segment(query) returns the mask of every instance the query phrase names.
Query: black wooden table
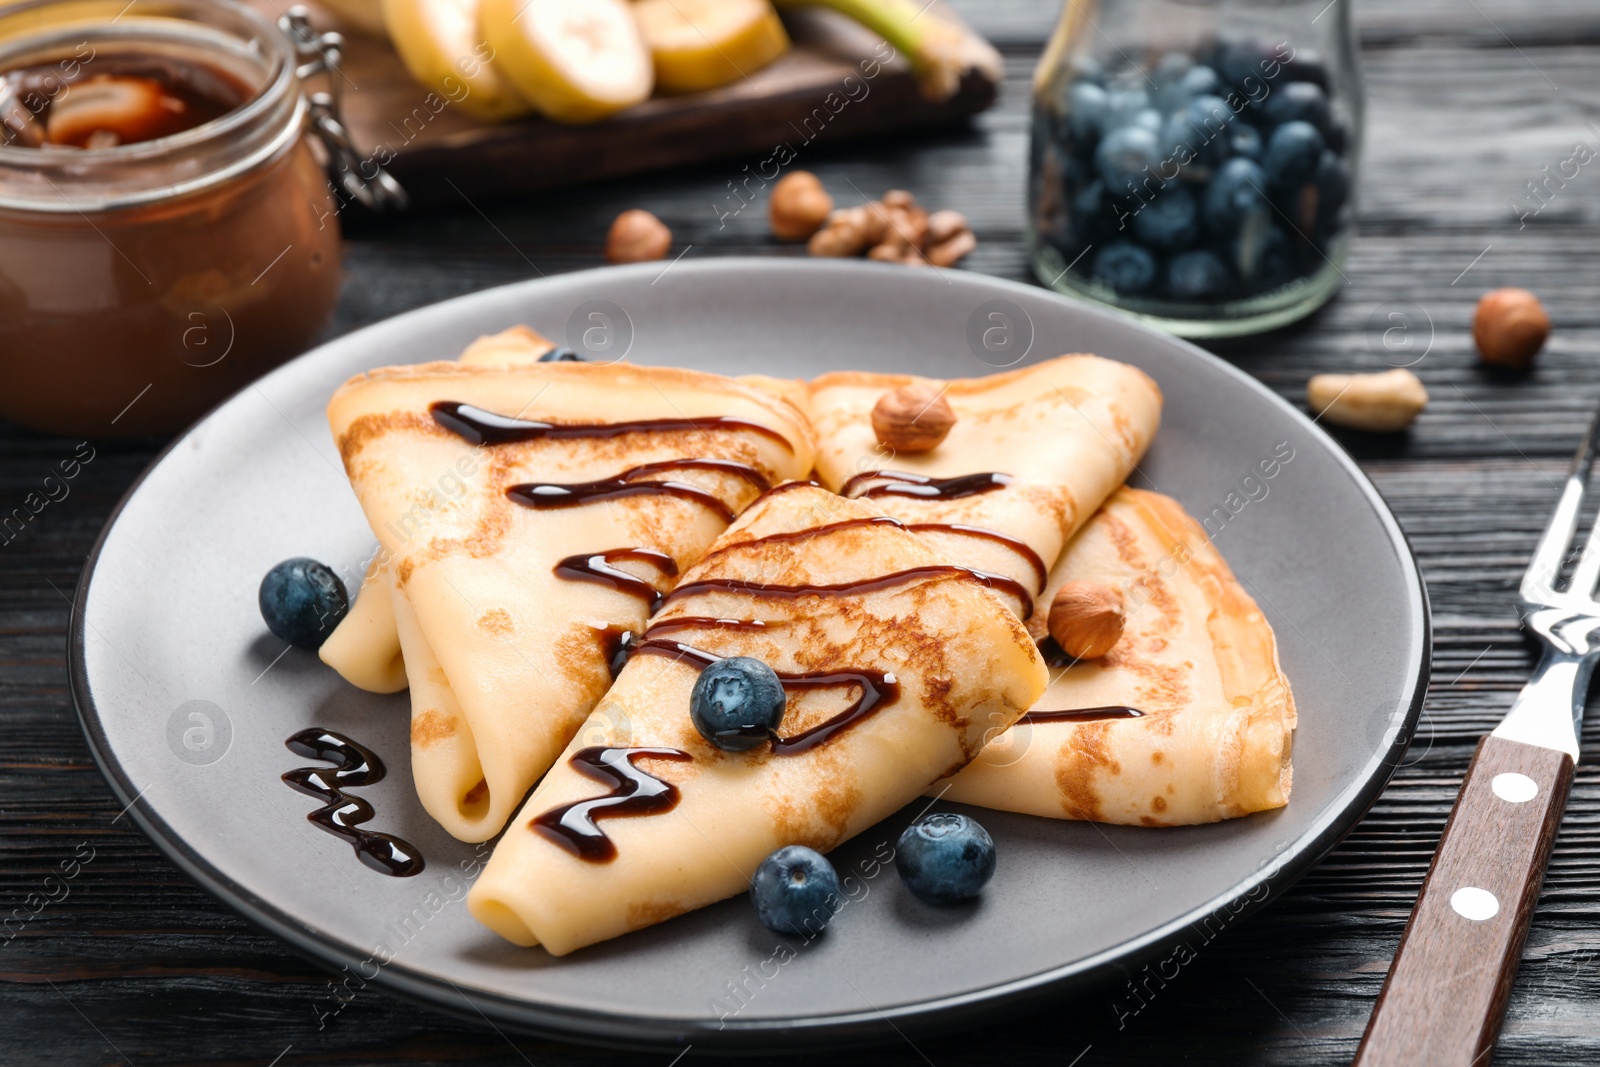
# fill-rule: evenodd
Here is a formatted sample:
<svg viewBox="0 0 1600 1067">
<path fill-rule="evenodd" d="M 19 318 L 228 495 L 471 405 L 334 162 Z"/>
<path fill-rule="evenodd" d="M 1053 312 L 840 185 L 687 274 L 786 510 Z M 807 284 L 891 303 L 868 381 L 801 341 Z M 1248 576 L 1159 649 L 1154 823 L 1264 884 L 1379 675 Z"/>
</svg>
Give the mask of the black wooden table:
<svg viewBox="0 0 1600 1067">
<path fill-rule="evenodd" d="M 1353 1053 L 1476 739 L 1492 727 L 1532 668 L 1511 604 L 1512 592 L 1600 386 L 1600 163 L 1582 169 L 1524 227 L 1510 205 L 1584 144 L 1600 152 L 1600 6 L 1585 0 L 1363 0 L 1357 11 L 1371 102 L 1358 237 L 1340 298 L 1299 328 L 1218 349 L 1297 404 L 1313 372 L 1382 369 L 1389 310 L 1407 312 L 1432 403 L 1408 436 L 1343 438 L 1391 504 L 1414 546 L 1429 588 L 1435 619 L 1434 677 L 1420 732 L 1392 785 L 1347 841 L 1276 902 L 1209 945 L 1135 1013 L 1115 1009 L 1118 989 L 1040 1014 L 933 1041 L 828 1056 L 839 1067 L 854 1064 L 1344 1064 Z M 369 991 L 319 1027 L 317 1004 L 330 996 L 329 975 L 251 927 L 182 876 L 126 821 L 88 756 L 68 694 L 65 654 L 70 598 L 85 554 L 111 508 L 162 442 L 101 446 L 70 489 L 0 551 L 0 915 L 23 903 L 63 862 L 93 854 L 61 897 L 0 946 L 0 1064 L 354 1064 L 387 1063 L 668 1064 L 669 1058 L 560 1045 L 438 1015 Z M 604 227 L 619 210 L 643 206 L 665 219 L 690 255 L 781 254 L 753 209 L 719 227 L 716 209 L 738 167 L 720 164 L 508 203 L 480 203 L 353 232 L 334 335 L 427 303 L 503 283 L 600 264 Z M 970 0 L 956 5 L 1005 52 L 1009 73 L 1002 104 L 967 129 L 814 150 L 802 161 L 834 188 L 909 188 L 926 204 L 966 211 L 982 243 L 965 268 L 1015 279 L 1028 277 L 1022 242 L 1027 77 L 1059 5 L 1052 0 Z M 1581 765 L 1516 985 L 1496 1062 L 1533 1065 L 1600 1063 L 1600 771 Z M 1557 326 L 1537 371 L 1524 379 L 1491 378 L 1475 366 L 1468 325 L 1477 296 L 1505 284 L 1540 293 Z M 0 426 L 0 511 L 10 512 L 76 444 Z M 1585 754 L 1593 756 L 1600 723 L 1591 715 Z"/>
</svg>

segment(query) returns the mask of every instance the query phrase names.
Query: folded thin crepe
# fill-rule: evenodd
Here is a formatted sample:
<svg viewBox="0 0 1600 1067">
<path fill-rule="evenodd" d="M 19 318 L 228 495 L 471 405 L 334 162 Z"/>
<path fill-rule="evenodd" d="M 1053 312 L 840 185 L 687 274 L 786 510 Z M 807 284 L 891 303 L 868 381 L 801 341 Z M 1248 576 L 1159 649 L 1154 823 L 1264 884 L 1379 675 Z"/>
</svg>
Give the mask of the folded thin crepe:
<svg viewBox="0 0 1600 1067">
<path fill-rule="evenodd" d="M 389 569 L 381 553 L 375 553 L 365 573 L 364 579 L 345 617 L 317 650 L 319 657 L 353 685 L 368 691 L 385 694 L 398 692 L 408 687 L 407 669 L 395 620 Z"/>
<path fill-rule="evenodd" d="M 817 473 L 824 485 L 848 496 L 862 496 L 915 528 L 952 560 L 1020 580 L 1037 595 L 1067 540 L 1136 467 L 1157 431 L 1162 401 L 1159 389 L 1147 375 L 1132 366 L 1090 355 L 1066 355 L 1032 366 L 981 378 L 944 381 L 910 376 L 847 371 L 823 375 L 810 383 L 808 409 L 819 439 Z M 877 440 L 871 422 L 871 409 L 886 392 L 912 383 L 936 388 L 958 416 L 946 439 L 934 451 L 918 454 L 895 454 Z M 1043 634 L 1043 600 L 1030 628 Z"/>
<path fill-rule="evenodd" d="M 665 368 L 528 361 L 537 341 L 526 338 L 464 364 L 442 362 L 374 371 L 345 383 L 329 404 L 329 420 L 353 487 L 383 551 L 377 568 L 391 584 L 392 625 L 376 610 L 358 612 L 342 644 L 363 648 L 370 684 L 382 649 L 399 642 L 412 692 L 413 777 L 427 811 L 458 839 L 481 842 L 496 834 L 611 682 L 608 662 L 621 633 L 642 628 L 653 602 L 765 486 L 806 474 L 814 462 L 814 437 L 802 413 L 772 393 L 719 376 Z M 624 433 L 559 429 L 636 421 L 652 425 Z M 344 648 L 342 673 L 360 658 Z"/>
<path fill-rule="evenodd" d="M 381 550 L 375 553 L 347 615 L 318 650 L 319 658 L 358 688 L 384 694 L 397 692 L 408 687 L 405 664 L 391 600 L 393 588 L 386 555 Z M 514 366 L 537 362 L 540 357 L 557 346 L 528 326 L 517 325 L 498 334 L 480 336 L 463 351 L 457 362 L 484 366 Z"/>
<path fill-rule="evenodd" d="M 615 684 L 509 826 L 467 899 L 474 917 L 518 945 L 540 944 L 557 956 L 740 893 L 763 858 L 785 844 L 827 850 L 902 807 L 936 779 L 969 761 L 987 739 L 1015 720 L 1043 691 L 1047 674 L 1035 644 L 1013 612 L 1019 589 L 951 564 L 868 502 L 848 501 L 819 488 L 795 482 L 753 503 L 666 599 Z M 735 655 L 758 657 L 787 678 L 790 701 L 776 740 L 748 752 L 722 751 L 701 738 L 690 719 L 690 692 L 704 663 Z"/>
<path fill-rule="evenodd" d="M 1128 617 L 1122 638 L 1105 658 L 1064 665 L 1028 716 L 985 748 L 967 768 L 930 790 L 949 800 L 1051 817 L 1154 826 L 1206 823 L 1282 806 L 1289 799 L 1292 777 L 1290 757 L 1296 710 L 1288 681 L 1279 666 L 1274 631 L 1199 527 L 1174 500 L 1155 492 L 1119 489 L 1072 541 L 1051 574 L 1049 596 L 1066 581 L 1096 581 L 1122 589 Z M 1049 720 L 1062 711 L 1089 721 Z"/>
</svg>

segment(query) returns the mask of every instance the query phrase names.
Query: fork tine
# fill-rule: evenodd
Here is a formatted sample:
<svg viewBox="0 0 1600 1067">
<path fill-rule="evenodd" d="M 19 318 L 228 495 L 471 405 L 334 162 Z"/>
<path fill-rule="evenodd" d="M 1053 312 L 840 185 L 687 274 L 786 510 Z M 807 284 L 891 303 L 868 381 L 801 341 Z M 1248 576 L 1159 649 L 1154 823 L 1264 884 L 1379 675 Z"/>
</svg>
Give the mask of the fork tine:
<svg viewBox="0 0 1600 1067">
<path fill-rule="evenodd" d="M 1600 517 L 1597 517 L 1589 532 L 1581 555 L 1568 590 L 1571 595 L 1587 598 L 1593 596 L 1597 580 L 1600 576 Z"/>
<path fill-rule="evenodd" d="M 1559 502 L 1544 532 L 1522 580 L 1521 595 L 1527 600 L 1542 601 L 1552 597 L 1563 559 L 1576 530 L 1586 483 L 1600 442 L 1600 409 L 1597 409 L 1580 444 Z M 1588 577 L 1581 585 L 1576 577 L 1571 588 L 1586 598 L 1600 574 L 1600 551 L 1596 551 L 1596 531 L 1592 531 L 1578 570 L 1580 577 L 1588 567 Z"/>
</svg>

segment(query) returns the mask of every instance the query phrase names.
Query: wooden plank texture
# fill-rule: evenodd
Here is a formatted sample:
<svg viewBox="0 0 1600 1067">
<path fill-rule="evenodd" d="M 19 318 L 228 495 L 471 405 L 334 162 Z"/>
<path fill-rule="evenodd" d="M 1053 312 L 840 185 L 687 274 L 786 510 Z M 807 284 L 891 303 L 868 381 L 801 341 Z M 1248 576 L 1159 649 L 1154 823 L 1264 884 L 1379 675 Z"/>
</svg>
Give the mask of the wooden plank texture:
<svg viewBox="0 0 1600 1067">
<path fill-rule="evenodd" d="M 1383 367 L 1384 310 L 1403 305 L 1419 324 L 1417 370 L 1434 401 L 1405 438 L 1341 435 L 1393 507 L 1416 551 L 1436 613 L 1432 686 L 1418 734 L 1393 783 L 1352 835 L 1280 899 L 1208 944 L 1175 977 L 1103 993 L 941 1040 L 828 1055 L 836 1067 L 952 1065 L 1336 1065 L 1350 1062 L 1476 742 L 1504 712 L 1535 658 L 1518 632 L 1511 596 L 1600 385 L 1600 170 L 1588 168 L 1523 229 L 1507 202 L 1580 139 L 1596 143 L 1587 121 L 1600 113 L 1600 10 L 1589 0 L 1367 0 L 1356 8 L 1369 86 L 1369 132 L 1357 236 L 1340 298 L 1304 325 L 1218 350 L 1296 403 L 1310 373 Z M 19 904 L 81 846 L 95 850 L 62 898 L 0 946 L 0 1064 L 293 1064 L 669 1064 L 671 1058 L 576 1047 L 498 1032 L 476 1017 L 450 1018 L 366 991 L 319 1029 L 316 1006 L 331 997 L 330 976 L 244 923 L 178 873 L 119 814 L 84 747 L 68 697 L 64 652 L 70 597 L 83 557 L 111 506 L 161 442 L 103 446 L 70 492 L 0 551 L 0 914 Z M 760 210 L 718 220 L 735 161 L 516 200 L 456 199 L 437 210 L 350 229 L 344 293 L 330 336 L 451 295 L 599 264 L 605 226 L 620 209 L 644 206 L 666 220 L 686 255 L 795 254 L 770 242 Z M 1028 74 L 1060 5 L 1049 0 L 965 0 L 954 5 L 1007 55 L 1001 105 L 953 132 L 805 149 L 800 160 L 844 199 L 904 186 L 928 204 L 967 212 L 981 241 L 965 268 L 1021 280 L 1028 277 L 1022 243 Z M 1600 1063 L 1600 769 L 1580 762 L 1508 1009 L 1495 1063 L 1530 1067 Z M 1476 296 L 1503 283 L 1538 291 L 1557 325 L 1538 369 L 1524 380 L 1490 376 L 1475 367 L 1468 329 Z M 13 507 L 74 444 L 0 426 L 0 506 Z M 1594 758 L 1600 718 L 1591 710 L 1583 747 Z"/>
</svg>

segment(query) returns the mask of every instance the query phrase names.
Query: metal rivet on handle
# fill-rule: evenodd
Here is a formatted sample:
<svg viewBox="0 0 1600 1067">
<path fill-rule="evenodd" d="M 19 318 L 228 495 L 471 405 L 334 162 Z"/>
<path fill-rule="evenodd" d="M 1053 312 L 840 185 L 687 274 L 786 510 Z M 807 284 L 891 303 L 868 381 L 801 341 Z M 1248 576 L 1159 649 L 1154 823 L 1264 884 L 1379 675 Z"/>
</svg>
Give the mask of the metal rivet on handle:
<svg viewBox="0 0 1600 1067">
<path fill-rule="evenodd" d="M 1499 902 L 1492 892 L 1479 888 L 1469 886 L 1458 889 L 1451 895 L 1450 902 L 1453 909 L 1460 915 L 1472 921 L 1483 921 L 1491 918 L 1499 912 Z"/>
<path fill-rule="evenodd" d="M 1522 803 L 1533 799 L 1538 793 L 1538 784 L 1527 775 L 1515 772 L 1507 772 L 1496 775 L 1492 780 L 1492 790 L 1498 798 L 1513 803 Z"/>
</svg>

